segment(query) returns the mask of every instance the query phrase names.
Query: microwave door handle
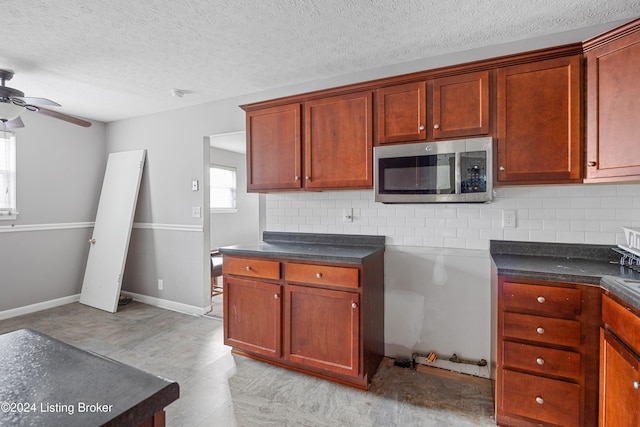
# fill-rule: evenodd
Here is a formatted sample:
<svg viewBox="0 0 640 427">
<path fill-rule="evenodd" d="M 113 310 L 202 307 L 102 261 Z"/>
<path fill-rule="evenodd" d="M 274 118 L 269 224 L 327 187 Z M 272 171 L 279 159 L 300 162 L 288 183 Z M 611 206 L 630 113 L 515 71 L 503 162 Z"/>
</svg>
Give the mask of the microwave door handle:
<svg viewBox="0 0 640 427">
<path fill-rule="evenodd" d="M 461 153 L 456 151 L 455 156 L 455 194 L 461 194 L 461 175 L 462 177 L 461 170 Z"/>
</svg>

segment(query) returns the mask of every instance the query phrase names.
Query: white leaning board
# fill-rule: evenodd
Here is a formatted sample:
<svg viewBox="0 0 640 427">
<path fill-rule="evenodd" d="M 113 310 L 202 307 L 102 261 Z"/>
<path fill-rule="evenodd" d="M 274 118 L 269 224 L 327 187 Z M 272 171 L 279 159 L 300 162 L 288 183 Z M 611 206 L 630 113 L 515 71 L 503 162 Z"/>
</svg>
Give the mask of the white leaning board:
<svg viewBox="0 0 640 427">
<path fill-rule="evenodd" d="M 109 154 L 92 237 L 81 293 L 80 303 L 113 313 L 117 311 L 118 303 L 138 196 L 145 158 L 146 150 L 136 150 Z"/>
</svg>

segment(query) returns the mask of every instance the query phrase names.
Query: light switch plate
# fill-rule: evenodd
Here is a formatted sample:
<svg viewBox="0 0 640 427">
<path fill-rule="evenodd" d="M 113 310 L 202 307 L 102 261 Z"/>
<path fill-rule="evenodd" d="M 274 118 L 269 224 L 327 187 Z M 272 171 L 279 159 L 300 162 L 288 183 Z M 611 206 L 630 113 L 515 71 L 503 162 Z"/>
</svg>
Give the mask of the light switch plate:
<svg viewBox="0 0 640 427">
<path fill-rule="evenodd" d="M 197 180 L 192 180 L 192 191 L 198 191 L 199 189 L 199 181 Z"/>
</svg>

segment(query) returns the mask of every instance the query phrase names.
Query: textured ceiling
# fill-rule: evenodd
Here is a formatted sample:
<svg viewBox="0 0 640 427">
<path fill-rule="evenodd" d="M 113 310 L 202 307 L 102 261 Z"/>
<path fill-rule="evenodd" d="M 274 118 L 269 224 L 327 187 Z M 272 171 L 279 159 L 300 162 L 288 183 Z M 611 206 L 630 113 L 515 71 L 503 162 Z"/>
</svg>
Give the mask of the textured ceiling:
<svg viewBox="0 0 640 427">
<path fill-rule="evenodd" d="M 61 111 L 107 122 L 355 72 L 460 51 L 552 34 L 640 16 L 640 0 L 562 0 L 257 0 L 84 0 L 0 0 L 0 67 L 14 70 L 17 76 L 7 85 L 23 91 L 28 96 L 46 97 L 62 104 Z M 169 92 L 173 87 L 187 91 L 183 98 L 172 97 Z"/>
</svg>

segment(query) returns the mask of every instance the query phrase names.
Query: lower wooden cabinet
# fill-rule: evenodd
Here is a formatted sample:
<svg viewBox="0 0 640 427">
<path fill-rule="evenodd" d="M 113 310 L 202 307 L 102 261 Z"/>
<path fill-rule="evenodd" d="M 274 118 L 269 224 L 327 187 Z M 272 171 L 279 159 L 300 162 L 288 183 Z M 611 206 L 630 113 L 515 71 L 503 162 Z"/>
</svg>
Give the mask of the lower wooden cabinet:
<svg viewBox="0 0 640 427">
<path fill-rule="evenodd" d="M 547 425 L 572 427 L 577 426 L 596 426 L 598 417 L 598 335 L 601 291 L 598 287 L 557 282 L 511 279 L 499 276 L 498 283 L 497 368 L 496 373 L 496 424 L 503 426 L 532 426 Z"/>
<path fill-rule="evenodd" d="M 636 427 L 640 425 L 640 358 L 632 352 L 609 332 L 602 330 L 601 341 L 601 371 L 600 426 L 619 427 Z"/>
<path fill-rule="evenodd" d="M 357 375 L 359 370 L 359 293 L 349 292 L 294 285 L 286 285 L 285 334 L 285 346 L 284 357 L 288 360 L 342 374 Z"/>
<path fill-rule="evenodd" d="M 224 255 L 223 269 L 224 281 L 224 343 L 231 346 L 235 352 L 284 367 L 356 387 L 366 389 L 384 354 L 384 291 L 383 287 L 384 269 L 383 253 L 365 259 L 362 264 L 348 265 L 286 260 L 263 259 Z"/>
<path fill-rule="evenodd" d="M 224 279 L 224 311 L 225 315 L 224 322 L 225 344 L 266 356 L 275 357 L 281 357 L 281 321 L 282 317 L 281 288 L 280 284 L 233 278 Z"/>
<path fill-rule="evenodd" d="M 600 402 L 599 425 L 603 427 L 635 427 L 640 425 L 640 336 L 638 332 L 640 328 L 640 318 L 638 311 L 620 303 L 603 294 L 602 309 L 602 318 L 604 326 L 600 333 Z"/>
</svg>

